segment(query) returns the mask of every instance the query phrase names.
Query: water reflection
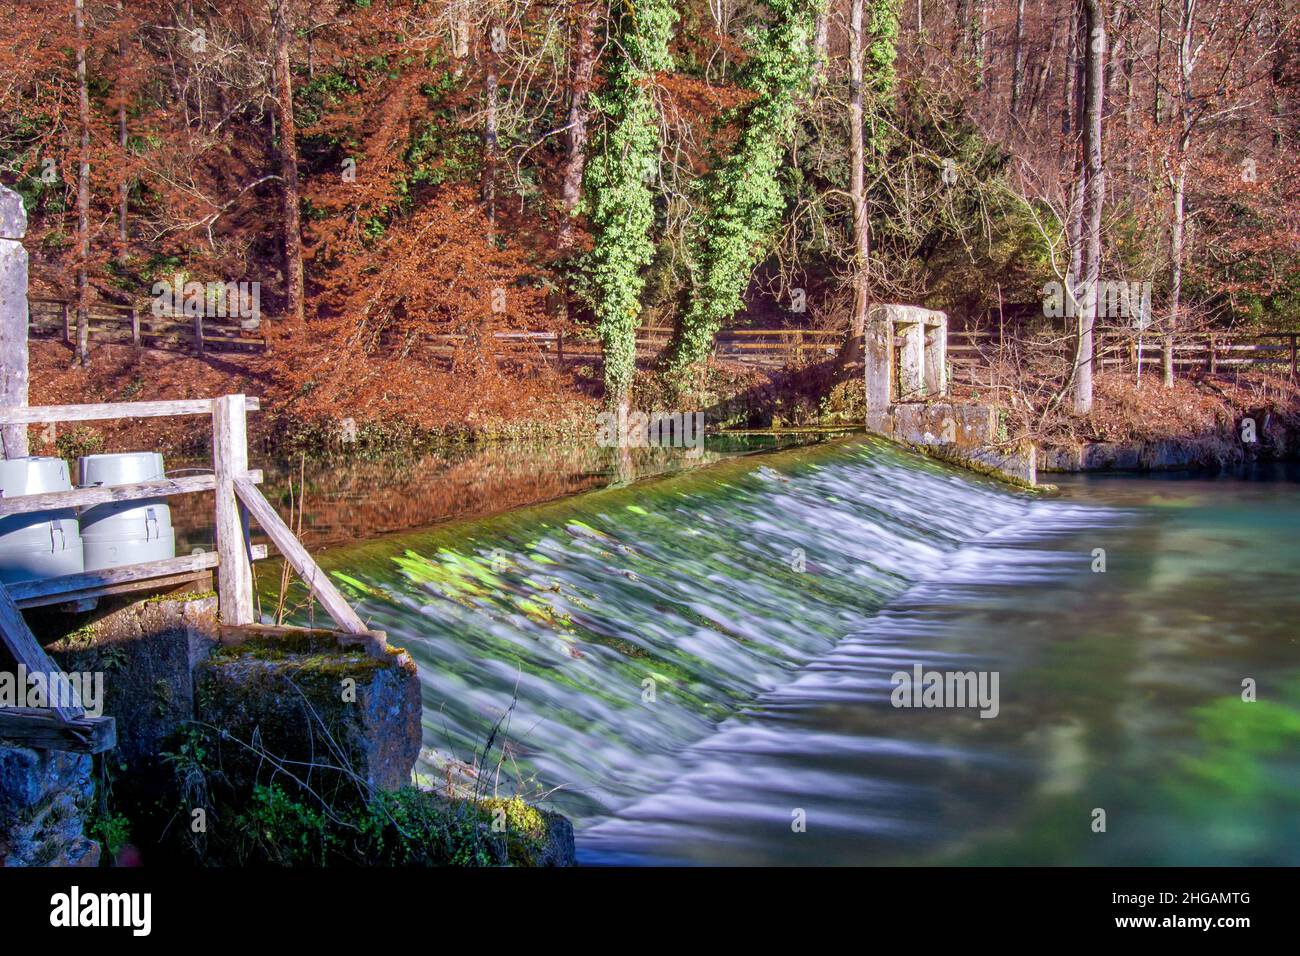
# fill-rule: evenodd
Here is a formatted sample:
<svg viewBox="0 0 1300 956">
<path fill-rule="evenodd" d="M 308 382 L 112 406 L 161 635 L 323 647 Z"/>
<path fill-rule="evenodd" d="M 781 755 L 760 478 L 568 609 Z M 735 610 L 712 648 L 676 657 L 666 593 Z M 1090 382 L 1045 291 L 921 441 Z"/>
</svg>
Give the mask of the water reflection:
<svg viewBox="0 0 1300 956">
<path fill-rule="evenodd" d="M 662 448 L 610 449 L 588 442 L 518 443 L 506 442 L 452 446 L 421 456 L 374 461 L 354 460 L 253 461 L 265 473 L 264 492 L 287 520 L 301 507 L 303 538 L 312 550 L 365 538 L 433 525 L 446 520 L 487 515 L 608 486 L 706 465 L 728 457 L 831 440 L 832 434 L 783 433 L 708 437 L 704 453 L 691 458 L 683 449 Z M 212 503 L 210 494 L 178 496 L 169 500 L 177 530 L 178 553 L 213 549 Z M 168 461 L 168 472 L 209 469 L 210 462 Z M 305 500 L 297 497 L 305 486 Z"/>
</svg>

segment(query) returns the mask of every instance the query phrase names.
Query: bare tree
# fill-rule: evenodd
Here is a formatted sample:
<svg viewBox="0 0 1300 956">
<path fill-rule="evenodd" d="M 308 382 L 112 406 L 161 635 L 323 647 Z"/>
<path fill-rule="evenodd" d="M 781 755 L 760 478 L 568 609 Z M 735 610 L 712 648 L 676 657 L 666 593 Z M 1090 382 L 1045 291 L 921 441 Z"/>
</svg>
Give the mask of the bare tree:
<svg viewBox="0 0 1300 956">
<path fill-rule="evenodd" d="M 1074 410 L 1078 414 L 1090 414 L 1093 402 L 1093 335 L 1098 306 L 1101 259 L 1101 214 L 1105 191 L 1102 139 L 1104 84 L 1104 65 L 1107 41 L 1104 15 L 1099 0 L 1082 0 L 1086 40 L 1084 54 L 1083 155 L 1083 189 L 1085 209 L 1081 242 L 1083 249 L 1083 280 L 1087 291 L 1080 311 L 1078 343 L 1076 357 Z"/>
<path fill-rule="evenodd" d="M 562 168 L 561 199 L 564 216 L 560 228 L 558 242 L 561 249 L 571 248 L 573 241 L 573 214 L 580 200 L 585 164 L 587 138 L 588 100 L 597 58 L 595 42 L 596 27 L 600 19 L 600 4 L 588 0 L 579 4 L 573 29 L 573 43 L 566 136 L 566 150 Z"/>
</svg>

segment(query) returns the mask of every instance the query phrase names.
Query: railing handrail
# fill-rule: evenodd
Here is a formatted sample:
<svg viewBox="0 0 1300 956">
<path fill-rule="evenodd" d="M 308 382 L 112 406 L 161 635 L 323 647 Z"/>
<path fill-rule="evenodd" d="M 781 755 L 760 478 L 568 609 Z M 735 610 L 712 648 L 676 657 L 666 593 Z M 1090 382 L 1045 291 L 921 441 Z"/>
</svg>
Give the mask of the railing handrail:
<svg viewBox="0 0 1300 956">
<path fill-rule="evenodd" d="M 0 424 L 42 424 L 54 422 L 132 419 L 213 414 L 216 399 L 184 399 L 180 400 L 42 406 L 20 406 L 0 407 Z M 251 411 L 260 410 L 260 397 L 245 396 L 245 409 Z"/>
</svg>

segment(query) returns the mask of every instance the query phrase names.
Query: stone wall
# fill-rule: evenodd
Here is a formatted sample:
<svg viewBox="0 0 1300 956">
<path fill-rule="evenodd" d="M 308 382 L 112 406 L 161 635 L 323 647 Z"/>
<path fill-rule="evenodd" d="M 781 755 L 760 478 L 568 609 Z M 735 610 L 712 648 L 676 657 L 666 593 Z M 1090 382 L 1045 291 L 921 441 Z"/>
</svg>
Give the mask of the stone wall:
<svg viewBox="0 0 1300 956">
<path fill-rule="evenodd" d="M 92 761 L 88 755 L 43 751 L 7 745 L 0 741 L 0 866 L 94 866 L 99 862 L 100 846 L 85 836 L 85 814 L 93 798 Z"/>
<path fill-rule="evenodd" d="M 929 402 L 893 404 L 869 426 L 871 430 L 937 458 L 1024 486 L 1033 487 L 1037 482 L 1037 449 L 1032 442 L 1013 443 L 1001 440 L 997 410 L 991 406 L 974 403 Z"/>
</svg>

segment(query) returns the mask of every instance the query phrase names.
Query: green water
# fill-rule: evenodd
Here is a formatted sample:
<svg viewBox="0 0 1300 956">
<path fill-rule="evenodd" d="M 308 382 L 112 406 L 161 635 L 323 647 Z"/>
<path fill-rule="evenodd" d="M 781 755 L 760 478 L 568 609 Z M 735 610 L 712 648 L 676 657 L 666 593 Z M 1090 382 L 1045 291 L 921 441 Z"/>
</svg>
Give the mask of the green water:
<svg viewBox="0 0 1300 956">
<path fill-rule="evenodd" d="M 425 782 L 468 779 L 541 798 L 575 818 L 580 860 L 590 863 L 1069 863 L 1228 864 L 1300 862 L 1300 640 L 1295 617 L 1300 548 L 1300 496 L 1294 472 L 1218 480 L 1113 478 L 1064 481 L 1060 499 L 1034 499 L 873 442 L 853 441 L 722 462 L 702 470 L 327 551 L 325 563 L 352 591 L 364 616 L 417 658 L 425 697 Z M 922 668 L 998 675 L 999 709 L 989 720 L 970 708 L 903 709 L 891 705 L 892 674 Z M 1255 682 L 1257 701 L 1241 699 L 1246 680 Z"/>
</svg>

